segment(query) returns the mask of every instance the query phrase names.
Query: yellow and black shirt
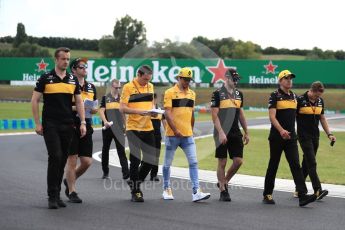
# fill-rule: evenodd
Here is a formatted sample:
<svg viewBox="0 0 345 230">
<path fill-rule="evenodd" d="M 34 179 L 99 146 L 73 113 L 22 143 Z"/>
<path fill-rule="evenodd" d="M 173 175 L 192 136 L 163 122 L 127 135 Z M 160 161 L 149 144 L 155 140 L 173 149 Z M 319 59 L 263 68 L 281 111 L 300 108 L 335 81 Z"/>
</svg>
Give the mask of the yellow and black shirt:
<svg viewBox="0 0 345 230">
<path fill-rule="evenodd" d="M 82 87 L 79 83 L 79 89 L 81 93 L 81 96 L 83 101 L 86 99 L 93 101 L 97 100 L 96 87 L 91 83 L 84 81 L 84 85 Z M 77 112 L 75 111 L 73 111 L 75 121 L 78 125 L 80 123 L 80 119 Z M 93 123 L 90 121 L 92 121 L 91 117 L 85 117 L 85 121 L 90 124 Z M 73 97 L 72 104 L 74 107 L 75 105 L 75 101 Z"/>
<path fill-rule="evenodd" d="M 287 94 L 279 88 L 270 95 L 268 109 L 275 108 L 276 110 L 276 118 L 283 129 L 287 130 L 291 133 L 290 135 L 292 139 L 296 139 L 295 124 L 296 119 L 297 101 L 297 95 L 291 91 Z M 281 138 L 280 134 L 276 128 L 272 124 L 271 127 L 269 139 L 277 139 Z"/>
<path fill-rule="evenodd" d="M 240 134 L 239 123 L 239 118 L 240 110 L 243 106 L 243 96 L 242 92 L 237 89 L 234 89 L 234 95 L 230 96 L 227 90 L 224 85 L 222 87 L 213 92 L 211 102 L 211 107 L 215 108 L 219 108 L 218 117 L 223 130 L 227 134 Z M 214 132 L 217 133 L 217 129 L 214 129 Z"/>
<path fill-rule="evenodd" d="M 111 93 L 108 93 L 108 94 L 102 97 L 100 108 L 105 108 L 105 116 L 108 121 L 113 121 L 114 124 L 112 124 L 116 127 L 115 129 L 123 130 L 124 126 L 123 116 L 119 109 L 120 101 L 120 95 L 117 95 L 119 96 L 115 98 Z M 102 126 L 104 126 L 103 120 L 102 122 Z"/>
<path fill-rule="evenodd" d="M 130 108 L 140 109 L 145 110 L 149 110 L 153 109 L 153 84 L 149 83 L 142 87 L 136 79 L 135 79 L 130 82 L 125 84 L 122 91 L 120 102 L 126 104 Z M 153 128 L 150 116 L 144 116 L 137 114 L 129 114 L 126 123 L 126 130 L 147 131 L 152 131 Z"/>
<path fill-rule="evenodd" d="M 177 85 L 176 85 L 165 91 L 164 98 L 164 108 L 172 108 L 172 116 L 173 122 L 178 130 L 180 131 L 183 136 L 188 137 L 193 135 L 192 124 L 191 124 L 194 108 L 196 95 L 193 90 L 189 89 L 185 92 L 180 91 Z M 166 136 L 174 136 L 174 132 L 167 123 L 166 130 Z"/>
<path fill-rule="evenodd" d="M 318 128 L 321 115 L 322 114 L 324 114 L 324 102 L 322 98 L 318 98 L 313 104 L 309 99 L 307 92 L 308 94 L 308 90 L 306 93 L 302 95 L 297 98 L 298 103 L 297 108 L 297 129 L 298 137 L 301 138 L 319 138 L 320 133 L 319 132 L 319 128 Z"/>
<path fill-rule="evenodd" d="M 74 76 L 68 73 L 67 72 L 66 76 L 62 79 L 57 75 L 54 69 L 50 71 L 43 74 L 37 81 L 34 90 L 43 94 L 43 98 L 44 102 L 42 114 L 42 120 L 43 126 L 46 120 L 51 122 L 73 124 L 74 120 L 72 108 L 72 101 L 73 95 L 79 95 L 80 93 L 79 84 L 78 79 Z"/>
</svg>

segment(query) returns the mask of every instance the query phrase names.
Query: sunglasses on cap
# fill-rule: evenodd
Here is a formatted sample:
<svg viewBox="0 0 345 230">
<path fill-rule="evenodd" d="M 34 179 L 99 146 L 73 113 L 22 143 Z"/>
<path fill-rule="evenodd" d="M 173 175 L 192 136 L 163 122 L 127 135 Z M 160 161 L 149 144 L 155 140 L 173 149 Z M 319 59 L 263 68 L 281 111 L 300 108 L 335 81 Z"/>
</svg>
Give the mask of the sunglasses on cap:
<svg viewBox="0 0 345 230">
<path fill-rule="evenodd" d="M 76 66 L 76 68 L 83 69 L 87 69 L 88 68 L 87 64 L 80 64 Z"/>
</svg>

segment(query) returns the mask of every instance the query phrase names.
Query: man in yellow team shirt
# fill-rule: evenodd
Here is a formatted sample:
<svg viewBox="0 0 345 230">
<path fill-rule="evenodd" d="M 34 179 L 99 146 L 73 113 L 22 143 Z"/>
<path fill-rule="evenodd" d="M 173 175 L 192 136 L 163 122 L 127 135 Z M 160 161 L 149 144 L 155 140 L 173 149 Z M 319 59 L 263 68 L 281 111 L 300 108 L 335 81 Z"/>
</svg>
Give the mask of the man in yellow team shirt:
<svg viewBox="0 0 345 230">
<path fill-rule="evenodd" d="M 170 183 L 170 168 L 177 147 L 181 147 L 188 159 L 190 176 L 193 188 L 192 200 L 195 202 L 208 199 L 211 195 L 208 193 L 204 193 L 199 189 L 198 166 L 196 154 L 196 148 L 193 136 L 194 116 L 195 92 L 189 88 L 189 84 L 192 78 L 192 70 L 189 68 L 182 68 L 177 77 L 178 83 L 171 88 L 165 91 L 164 100 L 165 116 L 167 123 L 166 129 L 165 150 L 165 156 L 163 170 L 163 200 L 174 200 Z"/>
<path fill-rule="evenodd" d="M 128 114 L 126 125 L 126 133 L 128 140 L 130 152 L 130 179 L 128 182 L 131 188 L 132 200 L 134 202 L 144 202 L 142 191 L 140 189 L 140 182 L 144 180 L 154 165 L 158 165 L 154 144 L 154 131 L 150 116 L 157 116 L 157 114 L 149 111 L 153 109 L 153 86 L 150 82 L 152 75 L 152 70 L 148 65 L 143 65 L 138 70 L 137 77 L 130 82 L 124 85 L 121 96 L 120 103 L 120 109 L 123 113 Z M 139 170 L 139 166 L 142 159 L 143 162 Z"/>
</svg>

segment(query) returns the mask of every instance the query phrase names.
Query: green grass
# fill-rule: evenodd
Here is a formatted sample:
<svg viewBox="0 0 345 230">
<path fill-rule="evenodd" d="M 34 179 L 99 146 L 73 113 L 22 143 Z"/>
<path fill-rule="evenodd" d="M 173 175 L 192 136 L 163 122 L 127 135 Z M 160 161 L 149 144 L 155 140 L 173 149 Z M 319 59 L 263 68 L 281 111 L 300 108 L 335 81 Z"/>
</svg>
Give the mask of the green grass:
<svg viewBox="0 0 345 230">
<path fill-rule="evenodd" d="M 319 176 L 322 183 L 342 184 L 345 185 L 345 172 L 344 168 L 345 162 L 345 152 L 343 151 L 345 147 L 345 142 L 339 141 L 345 139 L 345 132 L 334 132 L 338 140 L 334 147 L 330 147 L 328 140 L 322 132 L 320 140 L 320 147 L 317 155 L 318 169 Z M 238 173 L 242 174 L 260 176 L 265 176 L 266 171 L 269 159 L 268 136 L 268 130 L 250 130 L 250 143 L 244 148 L 244 163 Z M 217 166 L 217 161 L 213 154 L 215 150 L 213 137 L 201 139 L 196 139 L 198 161 L 200 169 L 203 169 L 215 171 Z M 277 178 L 292 179 L 291 173 L 284 154 L 282 156 L 280 166 L 278 170 Z M 176 153 L 173 165 L 180 167 L 188 167 L 187 161 L 185 156 L 181 149 L 178 149 Z M 164 147 L 163 145 L 160 161 L 162 165 L 164 158 Z M 300 149 L 300 160 L 301 158 L 302 151 Z M 230 166 L 231 161 L 229 161 L 227 168 Z"/>
<path fill-rule="evenodd" d="M 250 111 L 246 111 L 246 110 L 244 111 L 246 119 L 251 119 L 261 117 L 268 117 L 268 112 L 264 112 Z M 198 113 L 196 116 L 196 121 L 210 121 L 212 120 L 211 113 Z"/>
<path fill-rule="evenodd" d="M 297 55 L 261 55 L 260 59 L 263 60 L 305 60 L 306 58 L 305 56 Z"/>
<path fill-rule="evenodd" d="M 1 101 L 0 106 L 2 112 L 0 114 L 0 119 L 19 119 L 32 118 L 32 116 L 31 103 L 25 102 L 20 102 L 16 103 L 12 102 L 2 102 Z M 40 112 L 42 108 L 42 105 L 40 102 Z"/>
</svg>

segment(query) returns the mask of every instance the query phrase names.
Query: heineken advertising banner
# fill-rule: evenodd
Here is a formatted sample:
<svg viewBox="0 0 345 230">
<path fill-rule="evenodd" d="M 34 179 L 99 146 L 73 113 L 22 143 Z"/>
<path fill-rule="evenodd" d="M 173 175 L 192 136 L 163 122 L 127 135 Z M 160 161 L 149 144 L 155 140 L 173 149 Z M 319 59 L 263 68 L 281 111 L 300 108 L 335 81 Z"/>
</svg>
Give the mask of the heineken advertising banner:
<svg viewBox="0 0 345 230">
<path fill-rule="evenodd" d="M 254 85 L 273 84 L 277 84 L 277 76 L 280 71 L 287 69 L 296 74 L 295 84 L 309 84 L 314 81 L 319 80 L 326 84 L 345 85 L 345 61 L 281 61 L 259 60 L 233 60 L 211 59 L 90 59 L 88 62 L 88 75 L 87 80 L 91 82 L 108 82 L 115 78 L 123 82 L 128 82 L 135 76 L 137 69 L 140 65 L 146 64 L 151 66 L 153 70 L 152 83 L 171 83 L 176 81 L 175 76 L 181 68 L 187 66 L 193 69 L 194 77 L 194 81 L 206 85 L 220 83 L 224 80 L 224 73 L 228 67 L 236 68 L 241 76 L 241 83 Z M 21 81 L 36 81 L 40 75 L 54 67 L 54 61 L 50 58 L 0 58 L 0 80 Z"/>
</svg>

